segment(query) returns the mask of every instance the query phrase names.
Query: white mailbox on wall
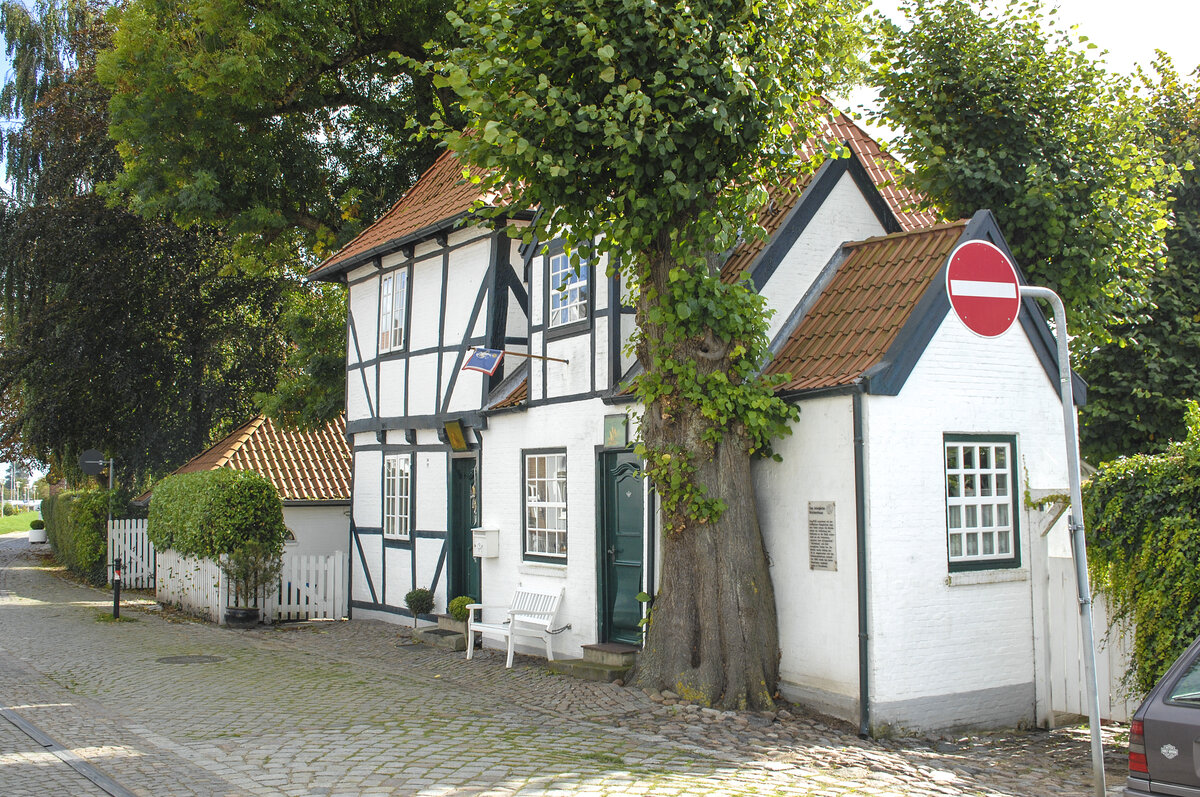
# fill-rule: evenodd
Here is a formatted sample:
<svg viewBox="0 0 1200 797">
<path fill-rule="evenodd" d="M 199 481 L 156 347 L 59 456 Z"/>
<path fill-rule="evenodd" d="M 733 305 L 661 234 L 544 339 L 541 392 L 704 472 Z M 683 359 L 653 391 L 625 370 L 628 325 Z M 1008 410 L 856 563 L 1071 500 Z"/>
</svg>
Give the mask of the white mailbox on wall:
<svg viewBox="0 0 1200 797">
<path fill-rule="evenodd" d="M 493 558 L 498 556 L 499 542 L 499 529 L 473 528 L 472 533 L 472 556 L 483 558 Z"/>
</svg>

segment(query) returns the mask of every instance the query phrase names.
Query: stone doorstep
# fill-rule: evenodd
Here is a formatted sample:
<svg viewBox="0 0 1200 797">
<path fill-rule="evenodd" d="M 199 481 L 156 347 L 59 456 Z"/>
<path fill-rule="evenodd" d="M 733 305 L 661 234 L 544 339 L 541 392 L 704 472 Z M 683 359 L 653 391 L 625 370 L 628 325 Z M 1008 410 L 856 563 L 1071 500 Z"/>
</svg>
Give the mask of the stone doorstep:
<svg viewBox="0 0 1200 797">
<path fill-rule="evenodd" d="M 631 667 L 640 648 L 633 645 L 612 642 L 582 645 L 584 651 L 583 660 L 587 662 L 616 667 Z"/>
<path fill-rule="evenodd" d="M 467 626 L 466 621 L 461 621 L 455 620 L 452 616 L 443 614 L 437 615 L 438 627 L 440 629 L 462 634 L 466 634 Z"/>
<path fill-rule="evenodd" d="M 606 682 L 612 682 L 619 679 L 623 679 L 628 672 L 631 665 L 620 666 L 600 663 L 583 659 L 549 660 L 546 665 L 551 673 L 567 675 L 583 680 Z"/>
<path fill-rule="evenodd" d="M 466 639 L 465 634 L 440 628 L 425 628 L 413 630 L 413 637 L 423 643 L 442 649 L 452 651 L 466 651 Z"/>
</svg>

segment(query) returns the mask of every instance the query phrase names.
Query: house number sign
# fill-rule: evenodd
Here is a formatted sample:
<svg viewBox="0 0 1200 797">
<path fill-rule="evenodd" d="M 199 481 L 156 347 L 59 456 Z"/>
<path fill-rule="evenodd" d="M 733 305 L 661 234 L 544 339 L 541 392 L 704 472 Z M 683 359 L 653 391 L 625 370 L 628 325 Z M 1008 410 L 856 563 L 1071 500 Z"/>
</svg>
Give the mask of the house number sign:
<svg viewBox="0 0 1200 797">
<path fill-rule="evenodd" d="M 810 570 L 837 571 L 836 542 L 835 502 L 808 502 L 808 524 L 810 563 Z"/>
</svg>

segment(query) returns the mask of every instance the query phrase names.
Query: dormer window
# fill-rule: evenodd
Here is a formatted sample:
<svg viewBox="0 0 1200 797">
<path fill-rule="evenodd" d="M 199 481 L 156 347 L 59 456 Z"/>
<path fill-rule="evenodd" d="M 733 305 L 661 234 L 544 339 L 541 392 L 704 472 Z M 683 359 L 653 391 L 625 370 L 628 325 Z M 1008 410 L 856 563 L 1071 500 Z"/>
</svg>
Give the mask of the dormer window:
<svg viewBox="0 0 1200 797">
<path fill-rule="evenodd" d="M 380 328 L 379 349 L 381 353 L 401 349 L 405 343 L 405 329 L 407 302 L 408 273 L 406 269 L 382 276 L 380 310 Z"/>
<path fill-rule="evenodd" d="M 577 272 L 572 266 L 566 254 L 557 254 L 550 257 L 549 272 L 549 328 L 555 328 L 586 319 L 587 315 L 588 287 L 588 266 L 586 262 L 581 261 Z"/>
</svg>

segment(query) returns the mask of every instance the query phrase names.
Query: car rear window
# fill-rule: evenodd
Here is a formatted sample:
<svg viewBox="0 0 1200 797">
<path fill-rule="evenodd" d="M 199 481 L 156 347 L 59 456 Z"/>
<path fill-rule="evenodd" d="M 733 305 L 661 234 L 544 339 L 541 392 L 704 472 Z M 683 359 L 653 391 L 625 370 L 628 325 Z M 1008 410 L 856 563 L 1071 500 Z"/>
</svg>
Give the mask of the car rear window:
<svg viewBox="0 0 1200 797">
<path fill-rule="evenodd" d="M 1167 697 L 1168 701 L 1182 703 L 1200 707 L 1200 655 L 1192 661 L 1187 669 L 1174 685 Z"/>
</svg>

